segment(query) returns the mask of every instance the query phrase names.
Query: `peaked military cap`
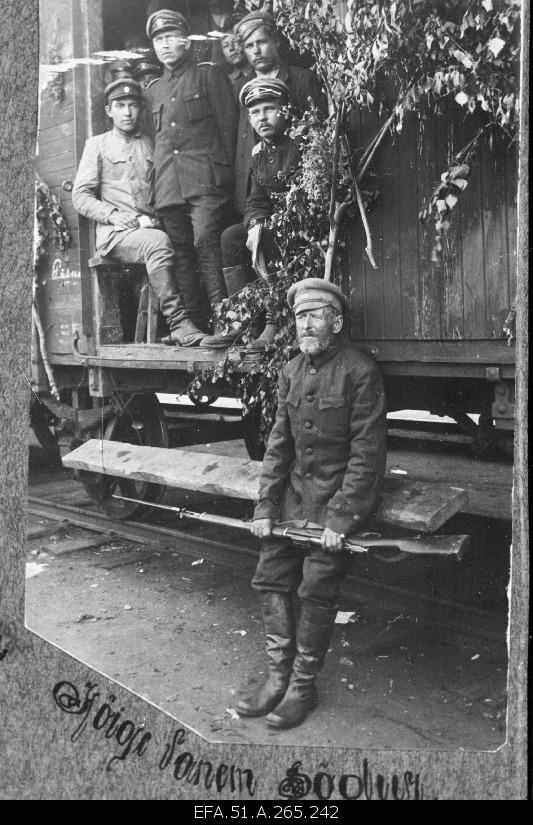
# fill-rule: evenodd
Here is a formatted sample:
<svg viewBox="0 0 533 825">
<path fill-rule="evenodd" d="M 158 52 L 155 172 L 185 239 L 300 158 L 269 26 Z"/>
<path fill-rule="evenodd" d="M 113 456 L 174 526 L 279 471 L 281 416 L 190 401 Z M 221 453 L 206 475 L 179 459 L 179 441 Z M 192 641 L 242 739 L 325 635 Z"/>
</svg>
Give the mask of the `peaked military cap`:
<svg viewBox="0 0 533 825">
<path fill-rule="evenodd" d="M 151 40 L 156 35 L 164 31 L 174 29 L 179 30 L 186 38 L 190 33 L 188 21 L 185 16 L 178 12 L 168 9 L 163 9 L 150 15 L 147 21 L 146 28 L 146 34 Z"/>
<path fill-rule="evenodd" d="M 135 78 L 139 77 L 143 77 L 147 75 L 159 75 L 160 71 L 160 66 L 155 65 L 146 61 L 140 61 L 135 67 L 133 71 L 133 75 Z"/>
<path fill-rule="evenodd" d="M 266 99 L 275 99 L 284 104 L 288 103 L 289 97 L 289 91 L 287 86 L 284 81 L 276 77 L 255 77 L 244 84 L 239 94 L 239 100 L 242 106 L 248 107 Z"/>
<path fill-rule="evenodd" d="M 246 40 L 251 34 L 259 28 L 265 28 L 270 29 L 273 33 L 277 32 L 276 22 L 274 17 L 270 12 L 256 11 L 248 14 L 241 18 L 236 24 L 234 28 L 234 32 L 239 38 L 242 41 Z"/>
<path fill-rule="evenodd" d="M 317 309 L 329 306 L 341 313 L 350 311 L 350 303 L 342 291 L 334 284 L 319 278 L 308 278 L 297 282 L 290 287 L 287 294 L 288 305 L 296 312 Z"/>
<path fill-rule="evenodd" d="M 132 78 L 123 78 L 114 81 L 106 86 L 104 91 L 107 104 L 117 99 L 128 98 L 142 99 L 142 90 L 140 84 Z"/>
</svg>

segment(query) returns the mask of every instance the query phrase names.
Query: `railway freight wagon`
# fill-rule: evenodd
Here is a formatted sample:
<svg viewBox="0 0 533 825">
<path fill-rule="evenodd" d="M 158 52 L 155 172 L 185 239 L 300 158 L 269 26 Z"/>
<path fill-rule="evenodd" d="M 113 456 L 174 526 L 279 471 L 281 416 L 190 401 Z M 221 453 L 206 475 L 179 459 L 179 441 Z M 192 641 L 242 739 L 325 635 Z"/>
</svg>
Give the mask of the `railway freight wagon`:
<svg viewBox="0 0 533 825">
<path fill-rule="evenodd" d="M 368 214 L 378 268 L 372 270 L 364 256 L 365 236 L 359 221 L 350 226 L 341 284 L 353 302 L 352 336 L 374 355 L 385 377 L 389 410 L 416 409 L 449 415 L 469 430 L 477 447 L 489 442 L 497 429 L 513 429 L 514 348 L 504 335 L 504 323 L 512 306 L 515 289 L 516 208 L 516 157 L 508 150 L 494 151 L 484 147 L 459 205 L 440 262 L 432 261 L 433 233 L 417 219 L 423 200 L 429 194 L 451 154 L 467 142 L 469 128 L 457 115 L 453 120 L 444 115 L 421 123 L 407 121 L 401 134 L 385 140 L 374 160 L 380 195 Z M 44 403 L 33 406 L 32 423 L 43 438 L 59 420 L 60 440 L 66 450 L 93 436 L 126 441 L 142 436 L 142 444 L 167 446 L 164 420 L 155 393 L 184 393 L 195 371 L 218 361 L 220 353 L 172 347 L 158 344 L 150 301 L 143 303 L 142 274 L 94 260 L 94 227 L 74 211 L 69 193 L 86 138 L 109 128 L 103 109 L 103 89 L 111 76 L 112 61 L 128 48 L 143 41 L 148 0 L 41 0 L 41 55 L 42 71 L 37 173 L 53 194 L 60 195 L 72 242 L 62 254 L 49 244 L 37 268 L 36 299 L 41 335 L 35 333 L 32 382 Z M 351 136 L 355 146 L 364 146 L 379 126 L 377 114 L 356 115 Z M 60 394 L 58 401 L 49 390 L 51 374 Z M 201 17 L 202 2 L 188 5 Z M 468 414 L 480 415 L 477 430 Z M 132 410 L 137 429 L 132 435 Z"/>
</svg>

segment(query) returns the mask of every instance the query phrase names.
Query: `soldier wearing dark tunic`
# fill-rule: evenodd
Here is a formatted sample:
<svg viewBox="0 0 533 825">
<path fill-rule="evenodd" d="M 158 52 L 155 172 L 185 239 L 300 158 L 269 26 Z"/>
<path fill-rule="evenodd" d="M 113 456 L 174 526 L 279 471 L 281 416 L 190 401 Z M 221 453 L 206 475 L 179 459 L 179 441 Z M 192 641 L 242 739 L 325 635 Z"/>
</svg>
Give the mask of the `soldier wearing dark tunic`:
<svg viewBox="0 0 533 825">
<path fill-rule="evenodd" d="M 200 293 L 197 271 L 202 275 L 211 307 L 227 296 L 222 270 L 220 235 L 227 218 L 233 182 L 233 160 L 237 111 L 230 82 L 221 68 L 211 63 L 199 64 L 188 54 L 188 28 L 186 19 L 178 12 L 163 10 L 152 15 L 147 21 L 147 34 L 152 40 L 157 57 L 164 66 L 163 76 L 153 81 L 146 89 L 147 104 L 152 117 L 155 140 L 154 162 L 155 172 L 155 207 L 172 242 L 176 259 L 176 270 L 179 286 L 194 319 L 201 327 Z M 223 345 L 229 342 L 229 337 L 209 336 L 201 345 L 210 346 Z"/>
<path fill-rule="evenodd" d="M 287 133 L 287 121 L 285 113 L 288 101 L 288 88 L 279 78 L 256 77 L 244 85 L 240 94 L 241 103 L 247 110 L 261 140 L 253 149 L 251 161 L 250 190 L 245 205 L 245 212 L 243 221 L 226 229 L 222 236 L 224 275 L 229 295 L 233 294 L 258 275 L 266 278 L 269 266 L 279 255 L 274 233 L 267 223 L 274 210 L 272 195 L 288 190 L 293 175 L 300 166 L 300 139 L 290 137 Z M 264 348 L 273 342 L 276 331 L 272 318 L 267 314 L 266 325 L 262 334 L 251 344 L 250 348 Z"/>
<path fill-rule="evenodd" d="M 277 414 L 264 458 L 251 532 L 262 540 L 261 553 L 251 586 L 260 594 L 268 660 L 268 677 L 258 691 L 237 703 L 237 710 L 242 716 L 266 716 L 267 723 L 274 728 L 287 728 L 300 724 L 317 701 L 315 682 L 322 667 L 334 629 L 340 586 L 348 571 L 349 555 L 343 548 L 343 539 L 363 527 L 377 506 L 386 462 L 386 414 L 383 382 L 375 363 L 362 354 L 344 334 L 344 319 L 349 311 L 349 302 L 337 287 L 320 279 L 304 279 L 290 288 L 287 301 L 295 311 L 297 338 L 301 352 L 283 368 L 279 378 Z M 323 527 L 322 545 L 305 551 L 280 539 L 269 537 L 273 521 L 303 520 Z M 296 621 L 293 596 L 298 595 L 301 607 Z"/>
<path fill-rule="evenodd" d="M 280 42 L 273 15 L 267 12 L 257 11 L 244 16 L 236 25 L 234 30 L 241 42 L 249 63 L 256 77 L 277 77 L 285 83 L 289 91 L 289 102 L 296 113 L 300 114 L 309 109 L 311 100 L 325 116 L 328 112 L 327 99 L 314 73 L 307 69 L 289 64 L 282 60 L 280 53 Z M 248 190 L 251 153 L 257 138 L 250 124 L 245 107 L 241 106 L 239 117 L 237 147 L 235 158 L 235 176 L 234 207 L 239 216 L 243 214 Z"/>
</svg>

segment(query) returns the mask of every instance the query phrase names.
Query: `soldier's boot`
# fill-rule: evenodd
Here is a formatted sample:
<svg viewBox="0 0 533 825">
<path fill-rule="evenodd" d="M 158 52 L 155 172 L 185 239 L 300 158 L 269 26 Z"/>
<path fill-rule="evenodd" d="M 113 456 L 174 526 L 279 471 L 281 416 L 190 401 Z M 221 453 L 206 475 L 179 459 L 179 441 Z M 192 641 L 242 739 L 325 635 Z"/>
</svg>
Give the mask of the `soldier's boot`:
<svg viewBox="0 0 533 825">
<path fill-rule="evenodd" d="M 161 267 L 149 272 L 149 281 L 157 296 L 161 313 L 167 322 L 170 329 L 170 334 L 162 339 L 163 343 L 170 345 L 177 344 L 190 347 L 199 345 L 205 335 L 191 320 L 183 298 L 178 289 L 176 278 L 171 267 Z"/>
<path fill-rule="evenodd" d="M 250 276 L 248 269 L 242 265 L 235 265 L 237 266 L 225 267 L 223 269 L 223 273 L 228 295 L 231 296 L 237 293 L 253 280 Z"/>
<path fill-rule="evenodd" d="M 259 336 L 248 344 L 246 349 L 251 352 L 254 351 L 262 351 L 266 349 L 274 343 L 275 337 L 278 331 L 277 325 L 271 313 L 267 311 L 266 316 L 266 324 L 263 330 Z"/>
<path fill-rule="evenodd" d="M 225 348 L 230 346 L 240 334 L 240 330 L 234 331 L 227 333 L 224 330 L 224 325 L 219 319 L 215 318 L 213 322 L 213 334 L 204 336 L 204 337 L 200 344 L 201 347 L 218 348 Z"/>
<path fill-rule="evenodd" d="M 295 652 L 295 621 L 292 601 L 290 595 L 273 592 L 262 592 L 261 597 L 261 604 L 266 641 L 265 646 L 268 659 L 268 674 L 265 681 L 255 693 L 238 701 L 236 708 L 240 715 L 251 717 L 266 715 L 277 706 L 282 699 L 289 684 Z"/>
<path fill-rule="evenodd" d="M 267 725 L 279 729 L 284 729 L 294 727 L 302 723 L 317 701 L 316 679 L 322 668 L 334 628 L 336 609 L 303 601 L 298 622 L 296 642 L 297 650 L 289 686 L 282 701 L 266 718 Z"/>
</svg>

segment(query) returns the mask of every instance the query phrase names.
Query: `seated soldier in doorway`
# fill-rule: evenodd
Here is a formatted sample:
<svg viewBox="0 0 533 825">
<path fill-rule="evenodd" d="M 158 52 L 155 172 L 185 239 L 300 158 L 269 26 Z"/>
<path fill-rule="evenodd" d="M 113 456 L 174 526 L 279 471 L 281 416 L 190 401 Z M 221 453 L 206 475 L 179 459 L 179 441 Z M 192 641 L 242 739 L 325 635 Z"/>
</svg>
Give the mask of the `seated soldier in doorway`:
<svg viewBox="0 0 533 825">
<path fill-rule="evenodd" d="M 91 137 L 86 143 L 72 191 L 73 205 L 78 212 L 96 222 L 96 250 L 102 257 L 109 256 L 118 262 L 145 264 L 150 283 L 159 300 L 160 311 L 168 323 L 170 334 L 163 339 L 164 343 L 191 346 L 199 345 L 205 336 L 193 323 L 183 298 L 179 291 L 174 271 L 174 256 L 171 241 L 161 228 L 151 205 L 153 191 L 153 148 L 150 138 L 141 134 L 138 127 L 141 108 L 142 87 L 133 79 L 123 78 L 110 83 L 105 90 L 106 103 L 105 110 L 113 122 L 113 129 L 100 135 Z"/>
<path fill-rule="evenodd" d="M 246 200 L 244 221 L 227 228 L 222 234 L 223 270 L 229 296 L 233 294 L 254 278 L 254 273 L 261 277 L 268 277 L 268 267 L 279 255 L 273 230 L 268 226 L 268 219 L 274 211 L 271 195 L 287 190 L 292 176 L 300 164 L 300 139 L 290 137 L 287 133 L 287 117 L 286 110 L 289 98 L 287 85 L 280 78 L 256 77 L 246 83 L 240 93 L 240 103 L 247 109 L 250 122 L 261 142 L 256 144 L 252 152 L 250 176 L 251 180 L 250 191 Z M 268 313 L 264 332 L 249 346 L 262 349 L 270 345 L 274 340 L 277 328 Z"/>
</svg>

